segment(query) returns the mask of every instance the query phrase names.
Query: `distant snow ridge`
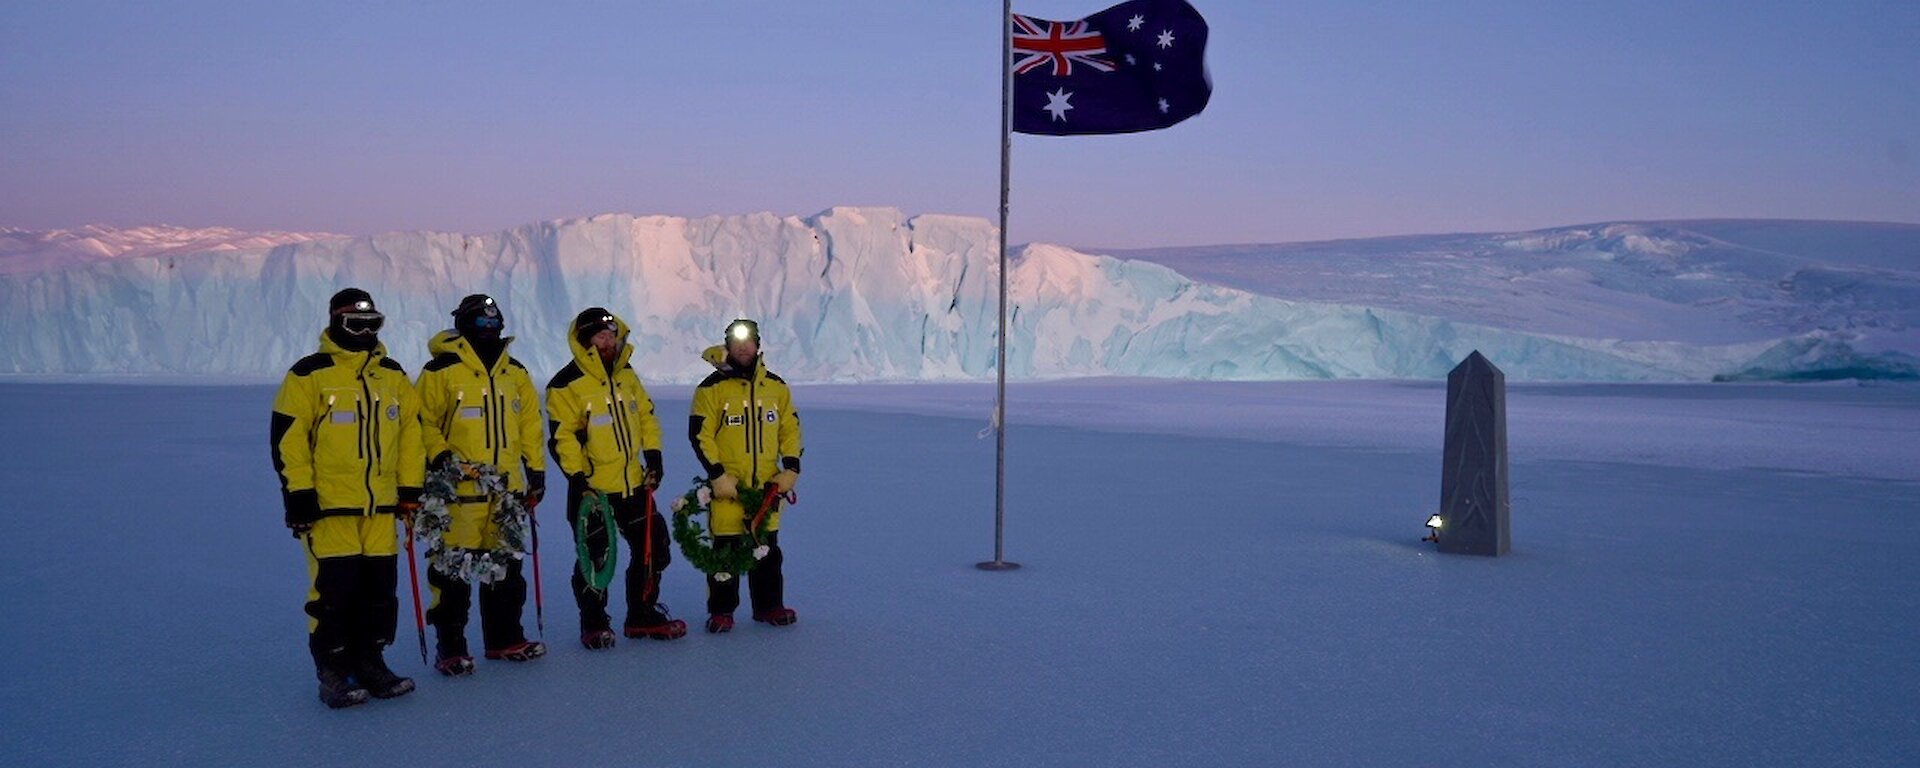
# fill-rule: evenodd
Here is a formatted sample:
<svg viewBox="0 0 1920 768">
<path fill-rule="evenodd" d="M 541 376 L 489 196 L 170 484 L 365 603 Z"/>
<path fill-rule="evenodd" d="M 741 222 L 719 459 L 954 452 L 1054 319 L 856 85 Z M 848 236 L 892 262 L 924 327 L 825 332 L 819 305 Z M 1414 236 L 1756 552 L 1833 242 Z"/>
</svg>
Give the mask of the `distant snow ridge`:
<svg viewBox="0 0 1920 768">
<path fill-rule="evenodd" d="M 1920 346 L 1920 224 L 1774 220 L 1696 220 L 1585 225 L 1520 233 L 1433 235 L 1306 243 L 1165 248 L 1113 252 L 1118 256 L 1161 263 L 1197 280 L 1284 300 L 1368 306 L 1561 338 L 1584 348 L 1594 344 L 1574 339 L 1605 338 L 1711 347 L 1776 342 L 1776 349 L 1725 375 L 1746 378 L 1915 378 Z"/>
<path fill-rule="evenodd" d="M 192 229 L 165 225 L 120 229 L 89 224 L 76 229 L 39 232 L 0 227 L 0 273 L 25 272 L 67 267 L 80 263 L 126 257 L 190 254 L 211 251 L 262 250 L 285 244 L 345 237 L 321 233 L 249 232 L 228 228 Z"/>
<path fill-rule="evenodd" d="M 218 231 L 98 230 L 81 237 L 112 251 L 70 266 L 0 271 L 0 372 L 152 374 L 271 377 L 314 348 L 328 295 L 349 284 L 370 290 L 390 320 L 382 336 L 394 357 L 417 371 L 429 334 L 450 324 L 446 313 L 468 292 L 487 292 L 501 299 L 517 342 L 513 351 L 543 378 L 566 360 L 565 327 L 584 306 L 605 305 L 633 325 L 638 367 L 650 381 L 693 382 L 712 370 L 697 357 L 732 317 L 758 318 L 774 370 L 800 381 L 978 379 L 994 374 L 996 231 L 983 219 L 935 215 L 909 217 L 889 208 L 836 208 L 806 219 L 768 214 L 702 218 L 614 215 L 536 224 L 483 236 L 417 232 L 350 238 Z M 1192 281 L 1168 267 L 1035 244 L 1017 255 L 1011 275 L 1010 377 L 1138 376 L 1211 379 L 1436 378 L 1471 350 L 1480 349 L 1516 380 L 1702 380 L 1846 357 L 1845 342 L 1809 336 L 1724 345 L 1590 339 L 1495 328 L 1404 311 L 1280 299 Z M 0 242 L 66 242 L 51 236 L 4 229 Z M 155 243 L 216 244 L 192 254 Z"/>
</svg>

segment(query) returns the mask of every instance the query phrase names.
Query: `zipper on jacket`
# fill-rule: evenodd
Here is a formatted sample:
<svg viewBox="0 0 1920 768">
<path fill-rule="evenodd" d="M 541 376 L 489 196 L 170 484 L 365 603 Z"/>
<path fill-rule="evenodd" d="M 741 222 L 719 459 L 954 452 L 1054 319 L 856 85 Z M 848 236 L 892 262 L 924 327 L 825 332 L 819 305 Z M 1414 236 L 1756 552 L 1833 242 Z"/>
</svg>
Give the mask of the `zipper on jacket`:
<svg viewBox="0 0 1920 768">
<path fill-rule="evenodd" d="M 365 462 L 364 479 L 367 498 L 364 515 L 371 516 L 377 508 L 377 499 L 373 489 L 371 477 L 374 463 L 364 450 L 362 458 Z M 365 360 L 359 370 L 359 378 L 363 393 L 362 405 L 372 400 L 372 392 L 367 377 L 367 369 L 373 360 L 372 353 L 367 353 Z M 368 419 L 362 418 L 360 427 L 363 443 L 367 439 L 369 431 L 365 423 Z"/>
<path fill-rule="evenodd" d="M 373 457 L 377 464 L 384 454 L 384 445 L 382 437 L 382 413 L 378 391 L 374 395 L 372 407 L 373 421 L 371 425 L 372 439 L 371 445 Z"/>
<path fill-rule="evenodd" d="M 754 369 L 750 372 L 747 410 L 752 417 L 749 431 L 752 469 L 753 486 L 758 487 L 760 483 L 758 457 L 760 452 L 762 416 L 757 397 L 757 383 L 759 363 L 756 359 Z"/>
<path fill-rule="evenodd" d="M 494 432 L 492 424 L 493 417 L 490 387 L 482 390 L 480 399 L 483 413 L 483 450 L 490 449 L 492 445 Z"/>
<path fill-rule="evenodd" d="M 447 438 L 447 442 L 451 445 L 454 428 L 458 421 L 464 399 L 464 390 L 456 391 L 456 398 L 452 408 L 447 411 L 447 415 L 440 426 L 441 434 Z"/>
<path fill-rule="evenodd" d="M 590 401 L 585 401 L 583 405 L 583 428 L 577 433 L 580 438 L 580 446 L 583 460 L 585 464 L 584 470 L 589 478 L 597 472 L 597 463 L 593 460 L 592 453 L 589 443 L 591 439 L 592 413 L 592 406 Z"/>
<path fill-rule="evenodd" d="M 489 404 L 488 411 L 493 411 L 493 432 L 499 436 L 499 440 L 493 440 L 493 468 L 504 473 L 506 468 L 499 465 L 499 449 L 507 446 L 507 397 L 499 391 L 499 382 L 493 381 L 493 369 L 486 369 L 486 385 L 493 393 L 493 400 Z M 507 349 L 500 349 L 499 356 L 494 362 L 496 366 L 507 358 Z M 496 410 L 492 405 L 499 405 Z"/>
<path fill-rule="evenodd" d="M 622 455 L 621 467 L 624 493 L 631 493 L 633 488 L 630 470 L 632 462 L 631 448 L 626 435 L 625 411 L 620 402 L 617 381 L 617 373 L 610 371 L 607 383 L 609 395 L 607 399 L 616 445 Z"/>
<path fill-rule="evenodd" d="M 329 423 L 332 417 L 337 396 L 327 395 L 323 413 L 319 422 L 314 428 L 309 430 L 308 441 L 309 455 L 313 455 L 317 451 L 319 434 L 318 424 Z"/>
</svg>

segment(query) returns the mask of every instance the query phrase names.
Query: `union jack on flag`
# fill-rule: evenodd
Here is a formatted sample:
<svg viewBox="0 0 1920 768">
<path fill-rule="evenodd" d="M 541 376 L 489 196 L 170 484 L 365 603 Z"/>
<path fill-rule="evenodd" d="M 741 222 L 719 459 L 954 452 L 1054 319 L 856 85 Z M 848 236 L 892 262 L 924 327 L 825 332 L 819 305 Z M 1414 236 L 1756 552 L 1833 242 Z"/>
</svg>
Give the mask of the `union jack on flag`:
<svg viewBox="0 0 1920 768">
<path fill-rule="evenodd" d="M 1115 68 L 1115 62 L 1097 57 L 1107 52 L 1105 38 L 1085 20 L 1063 22 L 1032 18 L 1015 14 L 1012 18 L 1012 46 L 1015 59 L 1013 66 L 1015 74 L 1025 74 L 1051 63 L 1053 76 L 1071 77 L 1073 64 L 1077 62 L 1102 72 L 1112 72 Z"/>
</svg>

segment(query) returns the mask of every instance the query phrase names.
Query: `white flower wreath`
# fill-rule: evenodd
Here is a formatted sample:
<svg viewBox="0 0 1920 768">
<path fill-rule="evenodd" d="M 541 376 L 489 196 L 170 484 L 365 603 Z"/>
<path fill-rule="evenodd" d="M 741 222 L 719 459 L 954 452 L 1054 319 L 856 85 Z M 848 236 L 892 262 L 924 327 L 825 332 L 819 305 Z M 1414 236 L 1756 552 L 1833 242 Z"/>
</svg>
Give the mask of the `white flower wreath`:
<svg viewBox="0 0 1920 768">
<path fill-rule="evenodd" d="M 506 577 L 511 563 L 524 559 L 530 534 L 530 515 L 520 494 L 510 492 L 507 478 L 490 465 L 454 459 L 428 471 L 421 498 L 422 507 L 415 517 L 414 529 L 416 538 L 427 546 L 426 559 L 435 571 L 461 581 L 489 584 Z M 472 481 L 488 499 L 490 523 L 498 533 L 495 546 L 488 549 L 448 547 L 445 538 L 452 525 L 451 506 L 458 503 L 457 488 L 462 481 Z"/>
</svg>

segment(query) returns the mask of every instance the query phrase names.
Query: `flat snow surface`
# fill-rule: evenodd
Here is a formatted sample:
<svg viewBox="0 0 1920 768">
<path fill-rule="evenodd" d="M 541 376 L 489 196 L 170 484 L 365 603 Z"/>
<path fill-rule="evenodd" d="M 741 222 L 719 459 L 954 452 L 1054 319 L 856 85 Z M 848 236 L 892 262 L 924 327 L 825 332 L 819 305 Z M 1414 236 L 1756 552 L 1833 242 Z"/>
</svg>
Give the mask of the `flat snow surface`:
<svg viewBox="0 0 1920 768">
<path fill-rule="evenodd" d="M 265 443 L 271 388 L 0 383 L 0 479 L 3 483 L 0 751 L 6 765 L 1003 765 L 1576 765 L 1912 765 L 1919 761 L 1920 489 L 1911 457 L 1920 422 L 1920 389 L 1911 386 L 1517 387 L 1510 392 L 1515 549 L 1503 559 L 1442 556 L 1417 539 L 1438 497 L 1441 388 L 1385 383 L 1183 385 L 1106 381 L 1015 386 L 1010 403 L 1007 557 L 1026 566 L 1009 574 L 975 570 L 992 552 L 993 446 L 983 438 L 989 386 L 800 387 L 808 444 L 801 503 L 787 515 L 788 597 L 802 621 L 782 630 L 744 621 L 733 634 L 582 650 L 565 585 L 570 560 L 558 509 L 545 511 L 546 659 L 527 665 L 483 661 L 475 678 L 447 681 L 421 668 L 407 605 L 390 661 L 421 684 L 415 695 L 334 713 L 317 702 L 304 640 L 302 555 L 284 531 Z M 686 390 L 661 389 L 672 490 L 695 471 L 679 429 Z M 697 627 L 703 615 L 701 581 L 679 562 L 667 574 L 664 599 Z"/>
</svg>

